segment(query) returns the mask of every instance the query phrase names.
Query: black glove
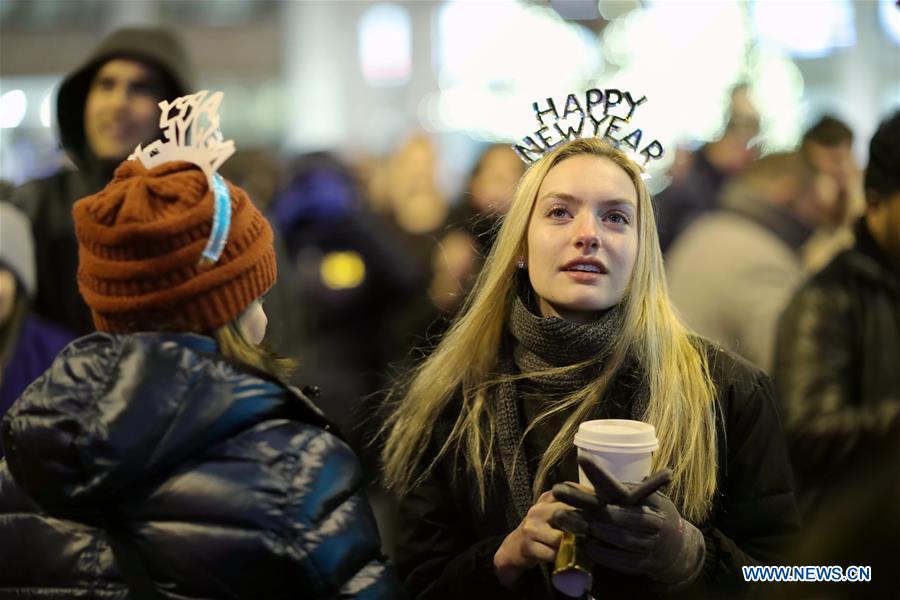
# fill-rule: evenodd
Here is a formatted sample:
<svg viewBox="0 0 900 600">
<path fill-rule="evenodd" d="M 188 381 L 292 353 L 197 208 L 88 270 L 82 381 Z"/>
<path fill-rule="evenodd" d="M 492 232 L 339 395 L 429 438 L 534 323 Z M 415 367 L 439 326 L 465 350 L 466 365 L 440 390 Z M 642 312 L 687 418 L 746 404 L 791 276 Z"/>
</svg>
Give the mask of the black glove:
<svg viewBox="0 0 900 600">
<path fill-rule="evenodd" d="M 594 487 L 596 494 L 589 494 L 568 483 L 558 484 L 553 488 L 554 498 L 578 509 L 574 511 L 557 511 L 554 515 L 554 525 L 564 530 L 587 536 L 587 554 L 597 564 L 626 574 L 644 574 L 669 588 L 680 588 L 687 585 L 700 573 L 705 557 L 705 544 L 703 536 L 695 526 L 683 519 L 672 502 L 656 490 L 671 479 L 671 471 L 665 470 L 653 475 L 637 485 L 621 483 L 602 466 L 587 457 L 578 457 L 579 464 Z"/>
</svg>

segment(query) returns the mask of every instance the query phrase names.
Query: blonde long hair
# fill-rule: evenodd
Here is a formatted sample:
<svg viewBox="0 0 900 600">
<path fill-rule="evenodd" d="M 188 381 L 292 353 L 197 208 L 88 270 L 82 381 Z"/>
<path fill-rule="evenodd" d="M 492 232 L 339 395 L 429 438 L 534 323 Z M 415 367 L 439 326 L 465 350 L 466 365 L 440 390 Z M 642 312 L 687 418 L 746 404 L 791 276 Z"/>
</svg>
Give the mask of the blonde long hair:
<svg viewBox="0 0 900 600">
<path fill-rule="evenodd" d="M 496 374 L 504 327 L 516 292 L 516 258 L 526 254 L 527 229 L 541 184 L 552 167 L 571 156 L 586 154 L 607 158 L 626 171 L 637 191 L 638 250 L 628 290 L 621 302 L 622 330 L 609 354 L 577 365 L 545 371 L 543 375 L 564 373 L 603 359 L 603 368 L 591 384 L 552 404 L 530 426 L 555 413 L 569 414 L 562 428 L 551 442 L 538 466 L 533 492 L 537 499 L 550 473 L 571 448 L 578 425 L 590 417 L 628 356 L 636 358 L 649 388 L 649 399 L 641 419 L 655 425 L 660 446 L 653 459 L 655 468 L 671 467 L 674 477 L 666 491 L 685 517 L 698 522 L 708 515 L 716 488 L 715 391 L 704 351 L 676 315 L 670 303 L 650 196 L 643 182 L 640 168 L 620 151 L 593 137 L 571 141 L 553 150 L 531 166 L 519 183 L 510 211 L 504 219 L 495 244 L 462 311 L 433 352 L 408 376 L 384 426 L 387 436 L 382 455 L 386 485 L 400 495 L 407 493 L 447 454 L 463 459 L 474 478 L 482 508 L 486 497 L 486 481 L 494 466 L 496 415 L 489 388 L 508 378 Z M 434 439 L 434 425 L 453 399 L 460 398 L 461 407 L 446 438 Z M 440 448 L 429 462 L 422 462 L 430 447 Z M 513 378 L 534 376 L 528 372 Z"/>
</svg>

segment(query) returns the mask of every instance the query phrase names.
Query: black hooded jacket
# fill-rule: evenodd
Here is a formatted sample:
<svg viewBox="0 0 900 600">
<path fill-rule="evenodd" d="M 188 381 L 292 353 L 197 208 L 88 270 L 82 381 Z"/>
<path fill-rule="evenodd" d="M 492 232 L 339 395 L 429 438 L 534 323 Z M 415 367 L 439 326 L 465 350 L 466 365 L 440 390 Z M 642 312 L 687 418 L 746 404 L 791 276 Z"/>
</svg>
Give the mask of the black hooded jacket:
<svg viewBox="0 0 900 600">
<path fill-rule="evenodd" d="M 183 600 L 191 598 L 400 598 L 397 579 L 381 559 L 378 531 L 368 503 L 361 494 L 362 476 L 354 453 L 330 429 L 320 412 L 300 393 L 233 365 L 217 354 L 213 339 L 193 334 L 94 334 L 71 343 L 44 375 L 31 385 L 2 421 L 0 439 L 8 455 L 0 465 L 0 598 L 140 598 L 133 590 L 150 590 L 152 597 Z"/>
<path fill-rule="evenodd" d="M 39 315 L 67 328 L 78 336 L 94 331 L 91 314 L 79 293 L 77 284 L 78 250 L 71 210 L 77 200 L 101 190 L 111 178 L 115 165 L 103 165 L 88 148 L 84 128 L 84 111 L 88 93 L 95 74 L 105 63 L 114 58 L 132 58 L 154 66 L 162 78 L 168 100 L 188 93 L 190 76 L 187 70 L 187 59 L 181 47 L 174 38 L 163 30 L 151 29 L 123 29 L 113 34 L 76 70 L 67 76 L 60 86 L 57 100 L 56 113 L 61 144 L 77 170 L 64 169 L 49 177 L 24 184 L 13 193 L 12 200 L 32 220 L 38 277 L 37 294 L 32 307 Z"/>
<path fill-rule="evenodd" d="M 804 508 L 812 511 L 829 489 L 838 489 L 849 475 L 873 462 L 888 458 L 893 467 L 884 470 L 900 474 L 900 457 L 894 451 L 900 434 L 900 272 L 875 242 L 861 217 L 855 227 L 856 245 L 838 255 L 798 291 L 780 319 L 774 377 Z"/>
</svg>

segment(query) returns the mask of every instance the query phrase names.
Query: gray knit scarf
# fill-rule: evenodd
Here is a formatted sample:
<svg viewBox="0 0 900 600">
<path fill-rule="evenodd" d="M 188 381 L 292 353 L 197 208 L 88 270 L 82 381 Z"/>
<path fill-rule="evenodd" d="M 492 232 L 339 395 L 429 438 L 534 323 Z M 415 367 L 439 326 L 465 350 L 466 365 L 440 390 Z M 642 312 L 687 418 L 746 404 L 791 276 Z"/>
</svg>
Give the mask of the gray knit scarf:
<svg viewBox="0 0 900 600">
<path fill-rule="evenodd" d="M 557 317 L 540 317 L 527 307 L 518 296 L 512 304 L 508 325 L 511 343 L 501 355 L 498 367 L 503 374 L 540 371 L 556 367 L 572 365 L 609 352 L 615 337 L 621 329 L 621 315 L 618 307 L 614 307 L 589 324 L 576 324 Z M 498 427 L 498 447 L 509 487 L 512 501 L 507 511 L 509 526 L 516 527 L 532 504 L 532 484 L 521 442 L 525 427 L 518 404 L 524 382 L 508 382 L 497 385 L 496 404 Z M 584 386 L 598 374 L 604 365 L 602 359 L 580 370 L 557 376 L 539 376 L 528 379 L 525 383 L 529 389 L 557 397 L 565 396 Z"/>
</svg>

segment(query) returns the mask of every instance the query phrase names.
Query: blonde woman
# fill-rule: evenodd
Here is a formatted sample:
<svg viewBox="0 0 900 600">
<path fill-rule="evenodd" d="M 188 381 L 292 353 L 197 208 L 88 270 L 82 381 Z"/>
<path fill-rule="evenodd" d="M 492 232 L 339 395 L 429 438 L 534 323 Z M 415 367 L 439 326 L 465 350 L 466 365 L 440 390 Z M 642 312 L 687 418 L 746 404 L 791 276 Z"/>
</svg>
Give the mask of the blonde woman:
<svg viewBox="0 0 900 600">
<path fill-rule="evenodd" d="M 383 454 L 386 484 L 401 497 L 401 536 L 396 559 L 410 592 L 417 598 L 553 598 L 547 575 L 561 539 L 559 511 L 571 511 L 588 528 L 588 552 L 596 562 L 594 588 L 605 597 L 640 597 L 681 590 L 691 595 L 728 593 L 742 581 L 740 565 L 774 562 L 782 539 L 798 526 L 790 470 L 768 378 L 750 365 L 686 330 L 669 303 L 651 201 L 638 167 L 621 152 L 594 138 L 567 142 L 537 161 L 524 175 L 484 269 L 463 311 L 432 354 L 412 374 L 387 421 L 388 438 Z M 629 418 L 653 423 L 660 441 L 653 468 L 673 470 L 672 483 L 638 507 L 605 506 L 596 511 L 578 503 L 578 486 L 559 483 L 577 481 L 573 436 L 580 422 L 598 418 Z"/>
</svg>

